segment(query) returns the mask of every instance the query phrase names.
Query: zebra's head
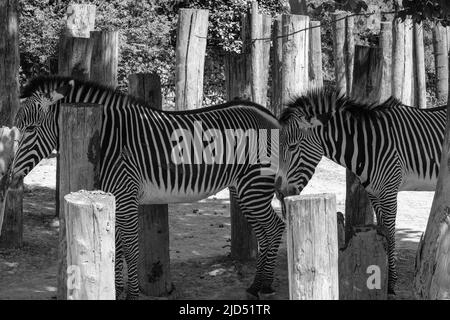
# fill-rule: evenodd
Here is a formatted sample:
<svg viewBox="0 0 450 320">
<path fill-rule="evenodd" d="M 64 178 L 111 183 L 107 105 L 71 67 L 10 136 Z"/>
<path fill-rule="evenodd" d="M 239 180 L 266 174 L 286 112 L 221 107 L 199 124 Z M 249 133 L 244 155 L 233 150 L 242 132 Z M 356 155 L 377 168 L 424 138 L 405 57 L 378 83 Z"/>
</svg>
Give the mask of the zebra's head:
<svg viewBox="0 0 450 320">
<path fill-rule="evenodd" d="M 275 178 L 275 188 L 277 193 L 277 197 L 281 200 L 286 196 L 296 195 L 300 194 L 311 178 L 324 153 L 324 147 L 320 138 L 320 132 L 331 118 L 334 111 L 324 105 L 333 99 L 330 100 L 328 96 L 331 92 L 319 90 L 312 92 L 293 101 L 284 111 L 280 118 L 280 122 L 282 126 L 280 133 L 280 152 L 279 169 Z"/>
</svg>

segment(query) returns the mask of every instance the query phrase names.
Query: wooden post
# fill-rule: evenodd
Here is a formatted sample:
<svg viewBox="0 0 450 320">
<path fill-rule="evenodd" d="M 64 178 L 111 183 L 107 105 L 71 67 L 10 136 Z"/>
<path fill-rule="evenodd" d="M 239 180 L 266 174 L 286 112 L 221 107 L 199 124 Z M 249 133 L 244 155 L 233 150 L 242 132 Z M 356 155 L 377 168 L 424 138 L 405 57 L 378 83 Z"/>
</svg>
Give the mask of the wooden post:
<svg viewBox="0 0 450 320">
<path fill-rule="evenodd" d="M 340 12 L 332 14 L 333 40 L 333 48 L 335 71 L 335 75 L 336 87 L 337 91 L 344 93 L 348 93 L 347 84 L 347 62 L 345 53 L 346 45 L 346 19 L 347 13 L 343 12 Z"/>
<path fill-rule="evenodd" d="M 64 207 L 67 235 L 67 300 L 115 300 L 115 197 L 111 194 L 107 194 L 101 191 L 80 191 L 68 194 L 64 198 Z"/>
<path fill-rule="evenodd" d="M 413 49 L 413 31 L 411 19 L 407 18 L 404 23 L 398 19 L 394 20 L 393 31 L 393 50 L 392 95 L 397 98 L 403 103 L 410 106 L 414 106 L 414 84 Z"/>
<path fill-rule="evenodd" d="M 436 94 L 438 105 L 442 105 L 446 103 L 448 98 L 449 69 L 448 64 L 448 46 L 447 41 L 446 28 L 439 23 L 437 23 L 433 29 L 433 43 L 435 64 L 436 82 Z"/>
<path fill-rule="evenodd" d="M 303 15 L 307 15 L 307 1 L 305 0 L 289 0 L 290 12 L 293 14 Z"/>
<path fill-rule="evenodd" d="M 271 25 L 271 17 L 268 15 L 260 14 L 258 11 L 258 5 L 256 1 L 252 1 L 252 11 L 250 17 L 250 24 L 246 26 L 246 23 L 243 23 L 244 29 L 249 25 L 250 32 L 250 36 L 246 38 L 243 37 L 244 45 L 244 53 L 248 47 L 251 55 L 251 78 L 252 84 L 251 88 L 252 92 L 252 101 L 267 107 L 267 95 L 268 85 L 269 69 Z M 258 40 L 263 38 L 269 40 Z"/>
<path fill-rule="evenodd" d="M 107 86 L 116 87 L 118 86 L 117 77 L 118 69 L 119 31 L 93 31 L 90 33 L 93 44 L 91 63 L 90 78 L 91 80 Z"/>
<path fill-rule="evenodd" d="M 281 86 L 283 104 L 297 96 L 306 92 L 309 86 L 309 52 L 309 17 L 298 15 L 282 15 L 282 33 L 283 37 L 282 46 L 282 63 Z"/>
<path fill-rule="evenodd" d="M 383 70 L 382 49 L 362 46 L 356 46 L 352 93 L 353 98 L 361 100 L 363 96 L 366 103 L 372 103 L 379 102 L 381 97 L 385 94 L 381 94 Z M 346 235 L 346 242 L 350 239 L 352 232 L 354 226 L 374 224 L 374 216 L 372 207 L 366 191 L 361 185 L 359 180 L 355 174 L 347 170 L 345 217 Z"/>
<path fill-rule="evenodd" d="M 88 80 L 90 77 L 91 60 L 93 44 L 88 38 L 78 38 L 62 36 L 60 40 L 58 52 L 58 71 L 60 75 L 67 76 L 71 76 L 78 79 Z"/>
<path fill-rule="evenodd" d="M 99 179 L 98 175 L 101 158 L 100 141 L 102 122 L 102 105 L 76 103 L 78 104 L 61 104 L 59 117 L 58 121 L 60 130 L 59 135 L 60 171 L 60 203 L 63 203 L 63 197 L 71 192 L 82 190 L 93 190 L 98 189 Z M 67 251 L 64 207 L 60 205 L 60 212 L 59 216 L 60 220 L 60 257 L 58 273 L 58 298 L 63 300 L 67 298 L 66 278 L 67 280 L 66 249 Z"/>
<path fill-rule="evenodd" d="M 336 215 L 336 199 L 334 194 L 323 194 L 321 195 L 311 195 L 287 197 L 285 201 L 287 212 L 287 246 L 289 281 L 289 296 L 291 300 L 338 300 L 338 241 Z"/>
<path fill-rule="evenodd" d="M 385 235 L 378 227 L 372 226 L 366 226 L 362 227 L 354 227 L 352 235 L 345 248 L 339 252 L 339 300 L 387 300 L 387 295 L 388 265 L 386 247 L 387 249 L 387 240 Z"/>
<path fill-rule="evenodd" d="M 423 35 L 423 23 L 414 23 L 413 29 L 414 33 L 414 66 L 415 82 L 416 86 L 415 91 L 416 96 L 415 99 L 417 107 L 422 108 L 427 108 L 426 91 L 426 83 L 425 60 L 424 40 Z M 444 38 L 446 39 L 445 35 L 446 35 L 445 28 L 443 28 L 444 34 Z"/>
<path fill-rule="evenodd" d="M 322 61 L 321 30 L 319 21 L 310 21 L 309 50 L 309 88 L 319 88 L 323 87 L 323 78 Z"/>
<path fill-rule="evenodd" d="M 230 191 L 230 206 L 231 228 L 231 258 L 240 261 L 246 261 L 256 258 L 258 250 L 256 238 L 254 232 L 241 211 L 235 198 Z M 251 66 L 250 68 L 251 60 L 250 55 L 246 54 L 232 54 L 227 56 L 225 65 L 226 77 L 227 99 L 230 101 L 237 97 L 247 100 L 251 100 L 252 95 Z"/>
<path fill-rule="evenodd" d="M 392 27 L 392 22 L 381 22 L 380 45 L 381 50 L 382 68 L 381 90 L 380 95 L 379 101 L 382 102 L 386 101 L 392 94 L 392 54 L 393 48 Z"/>
<path fill-rule="evenodd" d="M 12 126 L 15 115 L 19 107 L 19 67 L 20 63 L 19 54 L 19 37 L 18 14 L 18 0 L 2 0 L 0 3 L 0 126 Z M 19 182 L 18 186 L 12 186 L 8 193 L 5 204 L 4 221 L 0 238 L 0 247 L 15 248 L 22 246 L 23 232 L 23 212 L 22 208 L 23 196 L 23 183 Z M 3 130 L 2 134 L 10 134 Z"/>
<path fill-rule="evenodd" d="M 177 31 L 176 60 L 175 103 L 175 108 L 178 110 L 194 109 L 202 106 L 203 94 L 203 80 L 207 30 L 208 30 L 208 10 L 186 9 L 180 9 L 179 14 Z"/>
<path fill-rule="evenodd" d="M 138 270 L 140 290 L 146 295 L 151 296 L 164 296 L 168 294 L 172 291 L 172 287 L 170 271 L 169 236 L 168 204 L 160 204 L 156 205 L 139 205 L 139 265 Z M 156 74 L 140 74 L 133 74 L 129 76 L 129 93 L 142 99 L 154 108 L 162 109 L 162 98 L 160 77 Z"/>
<path fill-rule="evenodd" d="M 79 4 L 71 3 L 67 9 L 66 16 L 65 35 L 70 37 L 90 38 L 90 31 L 94 30 L 95 24 L 96 6 L 92 4 Z"/>
<path fill-rule="evenodd" d="M 347 16 L 345 20 L 345 52 L 346 74 L 346 80 L 347 88 L 346 92 L 349 97 L 352 91 L 353 81 L 354 68 L 355 50 L 355 46 L 354 23 L 354 16 Z"/>
<path fill-rule="evenodd" d="M 272 64 L 271 68 L 272 72 L 271 97 L 271 110 L 274 115 L 278 117 L 282 110 L 283 106 L 282 87 L 281 83 L 282 73 L 282 45 L 283 41 L 282 34 L 282 16 L 280 15 L 275 17 L 273 26 L 272 35 Z"/>
</svg>

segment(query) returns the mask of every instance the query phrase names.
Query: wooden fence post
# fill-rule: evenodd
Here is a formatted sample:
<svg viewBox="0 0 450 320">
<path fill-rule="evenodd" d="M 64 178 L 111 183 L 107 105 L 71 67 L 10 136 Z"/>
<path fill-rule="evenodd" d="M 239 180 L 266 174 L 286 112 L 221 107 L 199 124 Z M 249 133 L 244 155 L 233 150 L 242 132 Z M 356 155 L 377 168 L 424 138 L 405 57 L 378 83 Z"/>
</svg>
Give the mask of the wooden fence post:
<svg viewBox="0 0 450 320">
<path fill-rule="evenodd" d="M 323 87 L 323 80 L 322 59 L 321 32 L 320 21 L 310 21 L 309 49 L 309 84 L 309 88 L 319 88 Z"/>
<path fill-rule="evenodd" d="M 118 69 L 119 31 L 93 31 L 90 33 L 93 49 L 92 47 L 92 52 L 90 76 L 91 80 L 107 86 L 116 87 L 118 86 L 117 77 Z"/>
<path fill-rule="evenodd" d="M 287 212 L 287 246 L 289 281 L 289 296 L 291 300 L 337 300 L 339 295 L 338 290 L 339 286 L 338 267 L 338 231 L 336 215 L 336 199 L 334 194 L 324 194 L 320 195 L 311 195 L 287 197 L 285 201 Z"/>
<path fill-rule="evenodd" d="M 88 38 L 78 38 L 62 36 L 60 40 L 58 51 L 58 71 L 61 76 L 71 76 L 78 79 L 89 80 L 90 76 L 91 60 L 93 45 L 92 41 Z"/>
<path fill-rule="evenodd" d="M 180 9 L 179 14 L 177 32 L 176 57 L 175 105 L 175 109 L 180 110 L 194 109 L 201 107 L 203 99 L 203 80 L 207 30 L 208 30 L 208 10 L 186 9 Z"/>
<path fill-rule="evenodd" d="M 282 53 L 281 87 L 283 103 L 287 102 L 291 99 L 298 95 L 303 94 L 308 90 L 309 84 L 309 51 L 309 26 L 310 24 L 308 16 L 294 15 L 282 15 Z"/>
<path fill-rule="evenodd" d="M 446 28 L 439 23 L 437 23 L 433 29 L 433 43 L 435 64 L 436 82 L 436 96 L 438 101 L 438 105 L 442 105 L 447 102 L 448 94 L 449 78 L 448 55 L 448 46 L 447 41 Z"/>
<path fill-rule="evenodd" d="M 381 22 L 380 42 L 382 65 L 382 73 L 380 98 L 379 101 L 382 102 L 387 100 L 392 94 L 392 54 L 393 48 L 392 27 L 392 22 Z"/>
<path fill-rule="evenodd" d="M 92 4 L 85 4 L 73 3 L 68 6 L 66 14 L 65 34 L 67 37 L 71 37 L 90 38 L 90 31 L 94 30 L 95 24 L 96 6 Z"/>
<path fill-rule="evenodd" d="M 424 40 L 423 35 L 423 23 L 414 23 L 413 29 L 414 33 L 414 66 L 415 82 L 416 106 L 420 108 L 427 108 L 426 91 L 426 83 L 425 60 Z M 443 27 L 444 35 L 445 40 L 446 38 L 446 31 Z"/>
<path fill-rule="evenodd" d="M 387 238 L 380 228 L 373 226 L 353 227 L 352 236 L 344 249 L 340 250 L 339 255 L 339 300 L 387 300 L 387 295 L 388 265 L 386 247 L 387 249 Z"/>
<path fill-rule="evenodd" d="M 347 71 L 348 66 L 347 65 L 346 55 L 345 54 L 347 33 L 346 30 L 346 19 L 347 13 L 343 12 L 340 12 L 332 14 L 333 40 L 333 49 L 335 72 L 336 89 L 342 93 L 348 93 L 349 91 L 347 87 L 347 78 L 349 74 Z"/>
<path fill-rule="evenodd" d="M 64 210 L 67 234 L 67 300 L 115 300 L 115 197 L 111 194 L 107 194 L 101 191 L 80 191 L 68 194 L 64 198 Z"/>
<path fill-rule="evenodd" d="M 72 192 L 84 189 L 87 190 L 93 190 L 98 189 L 99 179 L 98 175 L 101 158 L 100 141 L 102 122 L 102 109 L 101 105 L 93 104 L 61 104 L 58 122 L 59 122 L 60 184 L 60 203 L 63 203 L 64 196 Z M 58 299 L 62 300 L 66 299 L 67 290 L 66 286 L 67 272 L 66 250 L 67 250 L 64 207 L 60 206 L 61 211 L 59 215 L 60 221 L 60 256 L 58 274 Z"/>
<path fill-rule="evenodd" d="M 393 29 L 393 55 L 392 70 L 393 68 L 392 77 L 392 95 L 397 98 L 403 103 L 410 106 L 414 106 L 414 92 L 415 82 L 413 72 L 414 72 L 413 57 L 413 33 L 412 22 L 410 18 L 407 18 L 404 23 L 398 19 L 394 20 Z"/>
<path fill-rule="evenodd" d="M 10 0 L 8 1 L 0 1 L 0 126 L 12 126 L 15 115 L 19 107 L 19 67 L 20 63 L 19 52 L 18 0 Z M 6 200 L 6 205 L 4 215 L 4 221 L 0 238 L 0 247 L 15 248 L 22 246 L 23 238 L 23 212 L 22 208 L 23 196 L 23 182 L 19 182 L 19 184 L 9 190 Z"/>
<path fill-rule="evenodd" d="M 254 233 L 240 209 L 235 198 L 230 191 L 230 207 L 231 229 L 231 258 L 240 261 L 245 261 L 256 258 L 258 250 L 256 238 Z M 237 97 L 242 99 L 251 100 L 252 95 L 251 66 L 250 68 L 251 60 L 250 55 L 245 54 L 232 54 L 227 56 L 225 63 L 227 96 L 227 100 L 230 101 Z"/>
<path fill-rule="evenodd" d="M 282 45 L 283 41 L 282 34 L 282 16 L 280 15 L 276 17 L 275 16 L 274 20 L 272 32 L 272 62 L 271 69 L 272 73 L 271 94 L 271 105 L 270 109 L 275 116 L 279 116 L 282 110 L 283 106 L 282 87 L 281 83 L 282 73 Z"/>
<path fill-rule="evenodd" d="M 139 263 L 138 267 L 139 283 L 140 290 L 146 295 L 153 296 L 163 296 L 169 294 L 172 290 L 170 270 L 169 235 L 168 204 L 160 204 L 156 205 L 139 205 Z M 138 73 L 129 76 L 129 93 L 142 99 L 154 108 L 162 109 L 162 98 L 160 77 L 156 74 L 148 74 Z"/>
</svg>

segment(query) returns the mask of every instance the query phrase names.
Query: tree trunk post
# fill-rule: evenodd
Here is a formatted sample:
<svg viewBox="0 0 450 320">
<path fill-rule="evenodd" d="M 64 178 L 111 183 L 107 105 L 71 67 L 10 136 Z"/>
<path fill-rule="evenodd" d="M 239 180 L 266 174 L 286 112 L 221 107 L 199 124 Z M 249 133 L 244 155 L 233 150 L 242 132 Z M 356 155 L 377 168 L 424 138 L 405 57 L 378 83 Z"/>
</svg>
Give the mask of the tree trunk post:
<svg viewBox="0 0 450 320">
<path fill-rule="evenodd" d="M 195 109 L 202 106 L 203 96 L 203 84 L 204 66 L 206 47 L 206 41 L 208 26 L 208 10 L 186 9 L 180 9 L 179 14 L 177 32 L 176 57 L 175 105 L 175 109 L 180 110 Z"/>
<path fill-rule="evenodd" d="M 0 2 L 0 126 L 7 126 L 12 127 L 14 118 L 19 107 L 19 68 L 20 64 L 19 51 L 18 0 L 4 0 Z M 23 240 L 23 180 L 18 185 L 11 188 L 7 194 L 5 207 L 3 227 L 1 226 L 0 246 L 7 248 L 17 248 L 22 246 Z"/>
<path fill-rule="evenodd" d="M 93 49 L 92 47 L 92 52 L 90 76 L 91 80 L 113 88 L 117 87 L 118 83 L 117 77 L 118 73 L 119 45 L 119 31 L 93 31 L 90 33 Z"/>
<path fill-rule="evenodd" d="M 448 98 L 449 65 L 448 67 L 448 46 L 447 41 L 446 28 L 439 23 L 437 23 L 433 29 L 433 44 L 435 64 L 436 80 L 436 94 L 438 105 L 444 105 Z"/>
<path fill-rule="evenodd" d="M 257 241 L 254 232 L 241 211 L 236 199 L 230 191 L 230 206 L 231 228 L 231 253 L 232 259 L 239 261 L 247 261 L 256 258 L 258 251 Z M 252 96 L 252 91 L 251 60 L 250 55 L 244 53 L 242 54 L 231 54 L 227 56 L 225 66 L 227 96 L 228 102 L 238 97 L 245 100 L 251 100 Z"/>
<path fill-rule="evenodd" d="M 283 37 L 282 48 L 282 69 L 281 79 L 282 99 L 284 104 L 297 96 L 303 94 L 308 90 L 309 84 L 309 51 L 309 26 L 310 22 L 308 16 L 294 15 L 282 15 L 282 33 Z M 305 30 L 300 32 L 300 30 Z"/>
<path fill-rule="evenodd" d="M 380 47 L 382 51 L 381 55 L 382 63 L 382 73 L 380 98 L 379 101 L 382 102 L 386 101 L 392 94 L 392 58 L 393 44 L 393 40 L 392 36 L 393 28 L 392 22 L 381 22 Z"/>
<path fill-rule="evenodd" d="M 65 281 L 67 282 L 67 300 L 115 300 L 115 197 L 111 194 L 107 194 L 101 191 L 80 191 L 68 194 L 64 198 L 64 207 L 67 235 L 67 273 Z"/>
<path fill-rule="evenodd" d="M 423 23 L 414 23 L 413 32 L 414 30 L 414 69 L 416 77 L 415 81 L 416 85 L 416 96 L 415 100 L 416 102 L 416 106 L 420 108 L 427 108 L 426 91 L 426 83 L 425 60 L 424 40 L 423 35 Z M 445 37 L 445 27 L 444 29 L 444 39 Z"/>
<path fill-rule="evenodd" d="M 286 197 L 285 201 L 287 213 L 287 246 L 289 281 L 289 299 L 294 300 L 337 300 L 339 295 L 338 258 L 338 231 L 336 215 L 336 199 L 334 194 L 324 194 L 320 195 L 310 195 Z"/>
<path fill-rule="evenodd" d="M 321 37 L 321 32 L 320 21 L 310 21 L 309 50 L 309 88 L 322 88 L 323 86 L 322 56 Z"/>
<path fill-rule="evenodd" d="M 166 296 L 173 290 L 172 286 L 170 270 L 169 234 L 168 204 L 160 204 L 156 205 L 139 205 L 139 262 L 138 267 L 139 285 L 140 289 L 145 295 L 152 296 Z M 156 74 L 138 73 L 129 76 L 129 93 L 142 99 L 151 106 L 158 109 L 162 109 L 162 97 L 160 77 Z"/>
<path fill-rule="evenodd" d="M 271 100 L 271 110 L 274 115 L 278 117 L 282 110 L 283 106 L 282 87 L 281 83 L 282 73 L 282 45 L 283 41 L 282 34 L 282 16 L 280 15 L 275 17 L 273 26 L 272 35 L 272 64 L 271 68 L 272 72 Z"/>
<path fill-rule="evenodd" d="M 71 37 L 90 38 L 90 31 L 94 30 L 95 26 L 96 6 L 92 4 L 79 4 L 73 3 L 68 6 L 66 14 L 65 34 L 67 37 Z"/>
<path fill-rule="evenodd" d="M 352 235 L 345 248 L 340 250 L 339 255 L 339 300 L 387 300 L 388 265 L 386 247 L 387 249 L 387 239 L 382 230 L 374 226 L 353 227 Z"/>
<path fill-rule="evenodd" d="M 347 13 L 343 12 L 340 12 L 332 14 L 333 40 L 333 50 L 335 70 L 336 90 L 341 93 L 348 93 L 347 82 L 348 70 L 346 57 L 345 53 L 346 47 L 346 40 L 347 36 L 346 27 L 346 19 Z"/>
<path fill-rule="evenodd" d="M 62 103 L 60 108 L 60 112 L 58 121 L 60 130 L 59 134 L 60 158 L 60 203 L 63 203 L 65 195 L 80 190 L 94 190 L 99 188 L 99 170 L 101 158 L 100 139 L 102 124 L 102 109 L 101 105 L 93 104 L 66 104 Z M 63 300 L 67 299 L 67 264 L 66 255 L 67 249 L 64 207 L 60 206 L 61 211 L 59 215 L 60 221 L 60 244 L 59 248 L 60 256 L 58 274 L 58 299 Z"/>
</svg>

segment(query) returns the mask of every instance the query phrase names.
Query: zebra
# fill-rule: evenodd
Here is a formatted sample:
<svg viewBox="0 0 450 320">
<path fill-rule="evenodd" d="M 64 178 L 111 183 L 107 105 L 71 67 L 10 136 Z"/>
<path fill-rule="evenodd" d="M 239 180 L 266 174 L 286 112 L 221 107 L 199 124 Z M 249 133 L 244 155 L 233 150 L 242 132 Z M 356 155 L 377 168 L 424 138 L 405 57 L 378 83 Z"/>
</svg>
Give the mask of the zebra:
<svg viewBox="0 0 450 320">
<path fill-rule="evenodd" d="M 395 247 L 395 222 L 397 210 L 397 195 L 399 191 L 434 191 L 438 177 L 446 120 L 446 107 L 420 109 L 404 105 L 392 96 L 383 103 L 369 104 L 346 97 L 330 87 L 311 91 L 291 101 L 278 119 L 283 127 L 280 132 L 279 169 L 277 173 L 275 186 L 277 197 L 281 199 L 288 195 L 300 194 L 311 178 L 320 160 L 324 156 L 345 167 L 358 176 L 369 197 L 377 218 L 377 223 L 385 227 L 387 231 L 388 247 L 388 292 L 394 294 L 397 277 Z"/>
<path fill-rule="evenodd" d="M 58 147 L 58 116 L 61 103 L 91 103 L 103 105 L 103 122 L 101 136 L 101 150 L 103 157 L 100 172 L 100 189 L 113 194 L 116 199 L 116 284 L 117 298 L 123 293 L 129 299 L 138 299 L 139 292 L 137 272 L 138 246 L 138 204 L 147 204 L 190 202 L 200 200 L 228 187 L 255 233 L 258 243 L 259 251 L 254 281 L 246 291 L 252 297 L 275 294 L 272 285 L 276 256 L 285 225 L 283 221 L 275 212 L 271 204 L 274 194 L 274 185 L 277 161 L 267 162 L 254 158 L 265 145 L 268 154 L 276 156 L 278 152 L 277 134 L 279 130 L 279 122 L 267 109 L 255 103 L 236 100 L 226 103 L 189 111 L 163 111 L 155 109 L 138 99 L 115 90 L 92 82 L 57 76 L 33 78 L 23 91 L 22 105 L 15 118 L 15 125 L 23 132 L 18 148 L 2 186 L 2 195 L 8 186 L 27 175 L 31 169 Z M 202 153 L 187 148 L 190 138 L 203 134 L 203 141 L 191 141 L 206 149 L 217 136 L 225 135 L 227 139 L 223 138 L 222 150 L 211 151 L 216 161 L 202 161 Z M 122 256 L 128 267 L 128 291 L 124 292 Z"/>
</svg>

